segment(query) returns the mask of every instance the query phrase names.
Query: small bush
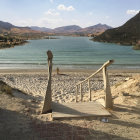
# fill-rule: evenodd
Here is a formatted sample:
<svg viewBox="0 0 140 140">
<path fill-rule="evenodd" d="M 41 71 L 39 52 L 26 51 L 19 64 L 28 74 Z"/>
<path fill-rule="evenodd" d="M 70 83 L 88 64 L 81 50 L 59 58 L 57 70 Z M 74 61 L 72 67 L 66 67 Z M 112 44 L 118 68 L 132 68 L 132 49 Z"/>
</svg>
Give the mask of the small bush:
<svg viewBox="0 0 140 140">
<path fill-rule="evenodd" d="M 140 44 L 136 44 L 133 48 L 135 50 L 140 50 Z"/>
<path fill-rule="evenodd" d="M 122 84 L 124 82 L 122 81 L 120 82 L 119 82 L 114 85 L 115 87 L 116 88 Z"/>
<path fill-rule="evenodd" d="M 2 81 L 0 81 L 0 94 L 4 94 L 4 93 L 12 95 L 12 88 Z"/>
</svg>

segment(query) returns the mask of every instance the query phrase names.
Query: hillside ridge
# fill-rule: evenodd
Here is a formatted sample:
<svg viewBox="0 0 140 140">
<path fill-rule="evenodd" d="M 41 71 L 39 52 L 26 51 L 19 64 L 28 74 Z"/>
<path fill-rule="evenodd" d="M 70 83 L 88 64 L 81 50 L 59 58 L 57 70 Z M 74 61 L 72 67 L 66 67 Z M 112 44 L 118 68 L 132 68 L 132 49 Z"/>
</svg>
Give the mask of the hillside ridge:
<svg viewBox="0 0 140 140">
<path fill-rule="evenodd" d="M 94 41 L 105 42 L 114 43 L 118 43 L 126 45 L 135 45 L 140 39 L 140 11 L 137 15 L 130 19 L 124 24 L 121 26 L 116 28 L 110 29 L 106 31 L 100 35 L 93 38 Z"/>
</svg>

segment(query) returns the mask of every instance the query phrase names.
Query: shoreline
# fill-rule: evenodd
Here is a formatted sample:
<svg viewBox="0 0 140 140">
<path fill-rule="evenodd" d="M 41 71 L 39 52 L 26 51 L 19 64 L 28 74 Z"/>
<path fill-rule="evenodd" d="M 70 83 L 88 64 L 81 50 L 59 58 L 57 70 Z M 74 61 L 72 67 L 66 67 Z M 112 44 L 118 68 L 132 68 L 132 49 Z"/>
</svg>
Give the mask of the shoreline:
<svg viewBox="0 0 140 140">
<path fill-rule="evenodd" d="M 0 69 L 0 73 L 46 73 L 48 72 L 48 68 L 46 66 L 46 69 Z M 84 73 L 82 72 L 87 73 L 93 73 L 97 70 L 99 69 L 91 69 L 93 70 L 89 69 L 60 69 L 60 74 L 63 73 L 67 73 L 72 72 L 72 73 L 77 72 Z M 111 73 L 140 73 L 140 69 L 108 69 L 108 72 Z M 56 69 L 53 69 L 53 73 L 56 73 Z"/>
<path fill-rule="evenodd" d="M 39 101 L 43 102 L 46 90 L 47 83 L 48 79 L 48 74 L 47 69 L 39 70 L 29 70 L 25 69 L 27 70 L 10 70 L 0 71 L 0 80 L 1 80 L 6 83 L 13 88 L 22 91 L 28 95 L 34 97 Z M 76 84 L 90 76 L 91 74 L 95 72 L 96 71 L 83 70 L 85 71 L 73 70 L 74 71 L 66 70 L 61 70 L 59 75 L 54 70 L 52 73 L 52 100 L 58 102 L 71 102 L 75 101 L 76 85 Z M 133 73 L 129 71 L 130 72 L 114 71 L 109 71 L 109 76 L 110 86 L 112 86 L 119 82 L 131 77 L 135 75 L 140 75 L 140 73 L 135 72 Z M 104 86 L 103 82 L 102 71 L 100 73 L 96 75 L 90 80 L 92 92 L 93 90 L 95 96 L 95 91 L 101 90 Z M 83 93 L 85 93 L 85 97 L 86 97 L 87 89 L 87 84 L 83 84 Z"/>
<path fill-rule="evenodd" d="M 16 46 L 23 45 L 27 43 L 29 43 L 29 41 L 28 40 L 24 40 L 20 42 L 11 42 L 10 44 L 6 42 L 7 43 L 0 44 L 0 49 L 5 49 L 14 48 Z"/>
</svg>

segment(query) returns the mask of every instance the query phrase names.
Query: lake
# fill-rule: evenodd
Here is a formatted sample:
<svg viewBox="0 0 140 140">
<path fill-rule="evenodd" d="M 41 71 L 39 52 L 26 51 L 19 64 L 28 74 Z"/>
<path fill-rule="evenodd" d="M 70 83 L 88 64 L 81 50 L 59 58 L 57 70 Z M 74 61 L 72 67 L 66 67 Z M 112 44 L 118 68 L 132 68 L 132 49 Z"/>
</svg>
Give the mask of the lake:
<svg viewBox="0 0 140 140">
<path fill-rule="evenodd" d="M 140 51 L 133 50 L 131 46 L 121 46 L 123 45 L 105 43 L 95 42 L 91 41 L 89 37 L 72 37 L 60 36 L 59 39 L 53 39 L 47 40 L 49 39 L 35 40 L 29 40 L 29 43 L 26 44 L 22 46 L 15 46 L 14 48 L 2 49 L 0 51 L 0 69 L 42 69 L 46 68 L 47 60 L 46 52 L 47 50 L 51 50 L 52 51 L 54 56 L 53 63 L 55 68 L 60 66 L 60 69 L 95 69 L 99 67 L 105 62 L 110 59 L 114 59 L 115 61 L 111 68 L 126 69 L 124 68 L 135 69 L 140 68 Z"/>
</svg>

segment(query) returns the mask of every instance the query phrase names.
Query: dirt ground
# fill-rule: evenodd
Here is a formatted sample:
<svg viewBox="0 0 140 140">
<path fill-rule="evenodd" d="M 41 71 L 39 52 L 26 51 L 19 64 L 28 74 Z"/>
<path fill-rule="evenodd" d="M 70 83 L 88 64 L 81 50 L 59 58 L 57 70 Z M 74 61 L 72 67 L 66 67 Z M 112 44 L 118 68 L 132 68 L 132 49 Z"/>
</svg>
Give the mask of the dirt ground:
<svg viewBox="0 0 140 140">
<path fill-rule="evenodd" d="M 12 93 L 17 93 L 10 95 L 4 94 L 0 94 L 0 140 L 139 140 L 140 138 L 140 83 L 140 79 L 136 76 L 116 85 L 112 87 L 112 91 L 114 99 L 114 107 L 113 111 L 109 110 L 112 114 L 112 117 L 107 118 L 108 122 L 103 122 L 101 117 L 96 119 L 91 117 L 89 118 L 82 118 L 52 121 L 50 119 L 51 114 L 45 115 L 40 115 L 40 113 L 42 106 L 35 98 L 30 97 L 30 95 L 25 94 L 18 90 L 14 89 L 13 88 Z M 16 96 L 18 92 L 22 96 Z"/>
</svg>

